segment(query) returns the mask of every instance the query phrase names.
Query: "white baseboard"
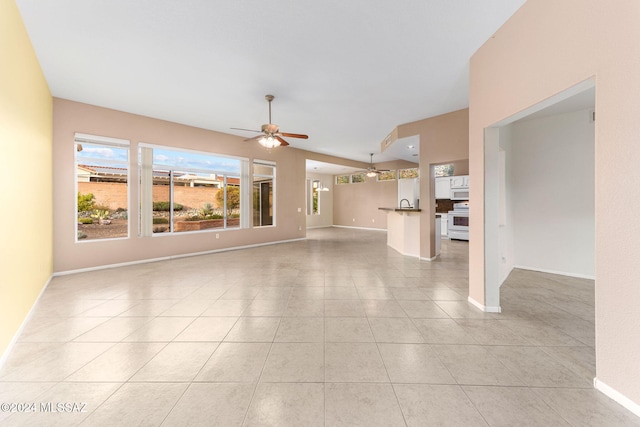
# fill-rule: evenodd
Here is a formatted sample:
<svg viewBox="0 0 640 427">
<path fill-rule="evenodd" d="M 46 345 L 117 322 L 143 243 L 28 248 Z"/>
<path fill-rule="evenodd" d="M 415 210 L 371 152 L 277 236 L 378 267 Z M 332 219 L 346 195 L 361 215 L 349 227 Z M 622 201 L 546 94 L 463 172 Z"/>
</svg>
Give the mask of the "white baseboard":
<svg viewBox="0 0 640 427">
<path fill-rule="evenodd" d="M 602 393 L 616 402 L 634 414 L 640 417 L 640 404 L 634 402 L 619 392 L 596 378 L 594 378 L 594 388 L 598 390 Z"/>
<path fill-rule="evenodd" d="M 45 291 L 51 282 L 53 275 L 50 275 L 46 282 L 42 288 L 38 296 L 32 305 L 24 319 L 3 353 L 0 356 L 0 370 L 5 363 L 8 356 L 24 329 L 26 325 L 30 320 L 33 314 L 34 309 L 40 300 Z"/>
<path fill-rule="evenodd" d="M 438 255 L 435 256 L 431 258 L 420 257 L 418 258 L 422 261 L 426 261 L 431 262 L 438 258 Z"/>
<path fill-rule="evenodd" d="M 595 280 L 595 276 L 576 273 L 572 273 L 560 271 L 544 269 L 534 267 L 518 265 L 514 265 L 513 268 L 526 270 L 539 272 L 552 274 L 578 278 L 593 280 Z"/>
<path fill-rule="evenodd" d="M 101 270 L 126 266 L 149 263 L 169 260 L 196 256 L 231 251 L 258 247 L 306 240 L 306 237 L 300 238 L 262 243 L 240 246 L 231 247 L 213 250 L 174 255 L 163 257 L 145 259 L 120 263 L 110 264 L 79 269 L 69 270 L 57 272 L 53 274 L 54 277 L 85 272 Z"/>
<path fill-rule="evenodd" d="M 338 225 L 334 225 L 331 227 L 341 228 L 354 229 L 363 230 L 376 231 L 387 232 L 387 229 L 372 228 L 362 227 L 350 226 Z"/>
<path fill-rule="evenodd" d="M 478 302 L 469 296 L 467 301 L 479 309 L 484 312 L 491 313 L 501 313 L 501 307 L 499 306 L 486 306 Z"/>
<path fill-rule="evenodd" d="M 306 228 L 307 230 L 312 229 L 329 228 L 333 227 L 333 225 L 321 225 L 317 226 L 307 226 Z"/>
</svg>

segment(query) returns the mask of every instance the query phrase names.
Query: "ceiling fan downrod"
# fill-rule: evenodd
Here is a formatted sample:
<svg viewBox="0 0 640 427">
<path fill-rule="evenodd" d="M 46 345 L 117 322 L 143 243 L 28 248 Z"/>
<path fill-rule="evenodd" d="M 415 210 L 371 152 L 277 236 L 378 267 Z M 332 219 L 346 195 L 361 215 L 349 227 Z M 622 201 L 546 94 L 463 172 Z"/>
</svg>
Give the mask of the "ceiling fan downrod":
<svg viewBox="0 0 640 427">
<path fill-rule="evenodd" d="M 265 98 L 268 102 L 269 112 L 269 122 L 267 123 L 271 124 L 272 123 L 271 108 L 271 103 L 274 99 L 275 98 L 274 95 L 267 94 L 266 96 L 265 94 Z"/>
</svg>

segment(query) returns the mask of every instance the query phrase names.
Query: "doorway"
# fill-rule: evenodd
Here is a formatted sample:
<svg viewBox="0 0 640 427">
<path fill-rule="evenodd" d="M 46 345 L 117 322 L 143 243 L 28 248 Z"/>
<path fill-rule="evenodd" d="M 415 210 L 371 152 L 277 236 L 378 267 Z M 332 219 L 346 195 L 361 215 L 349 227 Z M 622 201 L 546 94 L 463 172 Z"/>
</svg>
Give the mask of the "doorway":
<svg viewBox="0 0 640 427">
<path fill-rule="evenodd" d="M 582 278 L 594 278 L 595 229 L 594 204 L 595 182 L 595 122 L 595 83 L 590 80 L 573 87 L 556 96 L 499 123 L 485 130 L 485 303 L 487 311 L 500 312 L 500 287 L 510 273 L 515 268 Z"/>
</svg>

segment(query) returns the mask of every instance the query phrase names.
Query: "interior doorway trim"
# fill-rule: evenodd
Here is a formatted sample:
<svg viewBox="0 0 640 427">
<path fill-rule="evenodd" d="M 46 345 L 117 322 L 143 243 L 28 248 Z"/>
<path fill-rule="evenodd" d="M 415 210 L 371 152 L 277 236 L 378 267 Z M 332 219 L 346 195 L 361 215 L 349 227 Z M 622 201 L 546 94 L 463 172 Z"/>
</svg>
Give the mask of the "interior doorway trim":
<svg viewBox="0 0 640 427">
<path fill-rule="evenodd" d="M 500 129 L 514 122 L 585 91 L 595 87 L 595 75 L 504 119 L 499 121 L 484 129 L 484 198 L 483 202 L 484 220 L 484 304 L 473 300 L 469 297 L 469 302 L 486 312 L 500 312 L 500 233 L 499 229 L 500 215 Z"/>
</svg>

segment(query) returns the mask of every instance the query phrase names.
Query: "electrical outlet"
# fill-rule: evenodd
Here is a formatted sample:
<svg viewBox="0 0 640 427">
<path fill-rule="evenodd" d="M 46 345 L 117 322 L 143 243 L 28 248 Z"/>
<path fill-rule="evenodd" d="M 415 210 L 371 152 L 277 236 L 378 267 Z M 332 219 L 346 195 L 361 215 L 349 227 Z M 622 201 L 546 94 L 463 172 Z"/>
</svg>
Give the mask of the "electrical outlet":
<svg viewBox="0 0 640 427">
<path fill-rule="evenodd" d="M 302 208 L 298 207 L 300 208 L 297 208 L 297 212 L 299 213 L 302 212 Z"/>
<path fill-rule="evenodd" d="M 355 222 L 357 220 L 354 218 L 353 217 L 352 222 Z"/>
<path fill-rule="evenodd" d="M 302 229 L 302 227 L 300 226 L 298 226 L 298 231 L 301 231 Z"/>
<path fill-rule="evenodd" d="M 372 219 L 372 223 L 375 223 L 375 219 Z"/>
<path fill-rule="evenodd" d="M 219 233 L 216 233 L 215 237 L 217 238 L 215 239 L 219 239 Z"/>
</svg>

